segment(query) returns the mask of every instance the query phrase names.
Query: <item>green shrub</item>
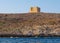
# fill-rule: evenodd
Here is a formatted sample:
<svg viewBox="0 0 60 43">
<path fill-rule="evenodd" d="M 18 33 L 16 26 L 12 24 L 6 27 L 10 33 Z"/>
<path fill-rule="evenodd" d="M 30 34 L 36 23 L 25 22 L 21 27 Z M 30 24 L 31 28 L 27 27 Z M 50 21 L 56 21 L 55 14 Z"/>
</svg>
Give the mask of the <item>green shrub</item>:
<svg viewBox="0 0 60 43">
<path fill-rule="evenodd" d="M 5 24 L 5 22 L 0 22 L 0 26 Z"/>
</svg>

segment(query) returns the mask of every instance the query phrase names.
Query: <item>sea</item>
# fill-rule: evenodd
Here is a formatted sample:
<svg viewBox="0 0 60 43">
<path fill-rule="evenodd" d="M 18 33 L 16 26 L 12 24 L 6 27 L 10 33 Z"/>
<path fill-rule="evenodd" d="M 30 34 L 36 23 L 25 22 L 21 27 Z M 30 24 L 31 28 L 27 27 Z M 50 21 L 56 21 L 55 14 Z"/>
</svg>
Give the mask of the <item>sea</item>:
<svg viewBox="0 0 60 43">
<path fill-rule="evenodd" d="M 15 38 L 12 37 L 7 38 L 9 37 L 3 37 L 5 38 L 0 37 L 0 43 L 60 43 L 60 37 L 13 37 Z"/>
</svg>

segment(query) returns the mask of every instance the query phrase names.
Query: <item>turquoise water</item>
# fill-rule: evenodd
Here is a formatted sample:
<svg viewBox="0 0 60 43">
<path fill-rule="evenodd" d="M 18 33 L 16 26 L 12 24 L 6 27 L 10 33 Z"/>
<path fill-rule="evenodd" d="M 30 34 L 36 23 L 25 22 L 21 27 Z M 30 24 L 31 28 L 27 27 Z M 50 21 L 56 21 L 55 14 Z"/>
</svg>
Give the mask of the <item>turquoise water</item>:
<svg viewBox="0 0 60 43">
<path fill-rule="evenodd" d="M 0 43 L 60 43 L 60 37 L 42 37 L 34 38 L 36 37 L 33 37 L 29 38 L 0 38 Z"/>
</svg>

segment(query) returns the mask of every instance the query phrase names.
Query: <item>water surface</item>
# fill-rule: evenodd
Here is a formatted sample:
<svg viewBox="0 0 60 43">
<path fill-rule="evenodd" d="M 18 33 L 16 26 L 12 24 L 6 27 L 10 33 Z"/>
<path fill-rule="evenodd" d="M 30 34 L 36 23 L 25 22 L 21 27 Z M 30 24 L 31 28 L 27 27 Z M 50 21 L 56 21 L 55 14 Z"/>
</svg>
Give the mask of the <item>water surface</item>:
<svg viewBox="0 0 60 43">
<path fill-rule="evenodd" d="M 33 37 L 29 38 L 28 37 L 26 38 L 0 38 L 0 43 L 60 43 L 60 37 L 36 37 L 38 38 Z"/>
</svg>

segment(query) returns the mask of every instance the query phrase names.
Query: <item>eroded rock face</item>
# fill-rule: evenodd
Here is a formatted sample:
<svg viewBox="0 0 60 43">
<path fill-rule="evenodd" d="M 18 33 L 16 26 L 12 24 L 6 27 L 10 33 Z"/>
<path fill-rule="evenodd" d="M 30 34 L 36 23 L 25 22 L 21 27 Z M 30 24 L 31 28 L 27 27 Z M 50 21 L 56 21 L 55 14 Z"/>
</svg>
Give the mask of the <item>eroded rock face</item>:
<svg viewBox="0 0 60 43">
<path fill-rule="evenodd" d="M 24 35 L 36 35 L 45 34 L 46 35 L 50 34 L 54 35 L 52 34 L 56 35 L 60 35 L 60 25 L 41 25 L 43 26 L 39 25 L 34 25 L 36 26 L 25 26 L 14 28 L 6 28 L 0 29 L 0 34 L 11 34 Z"/>
<path fill-rule="evenodd" d="M 23 29 L 25 30 L 21 32 L 26 35 L 34 35 L 45 34 L 46 35 L 50 34 L 54 35 L 52 34 L 56 35 L 60 35 L 60 25 L 41 25 L 43 26 L 37 25 L 39 26 L 35 26 L 29 27 L 31 26 L 27 26 Z"/>
</svg>

